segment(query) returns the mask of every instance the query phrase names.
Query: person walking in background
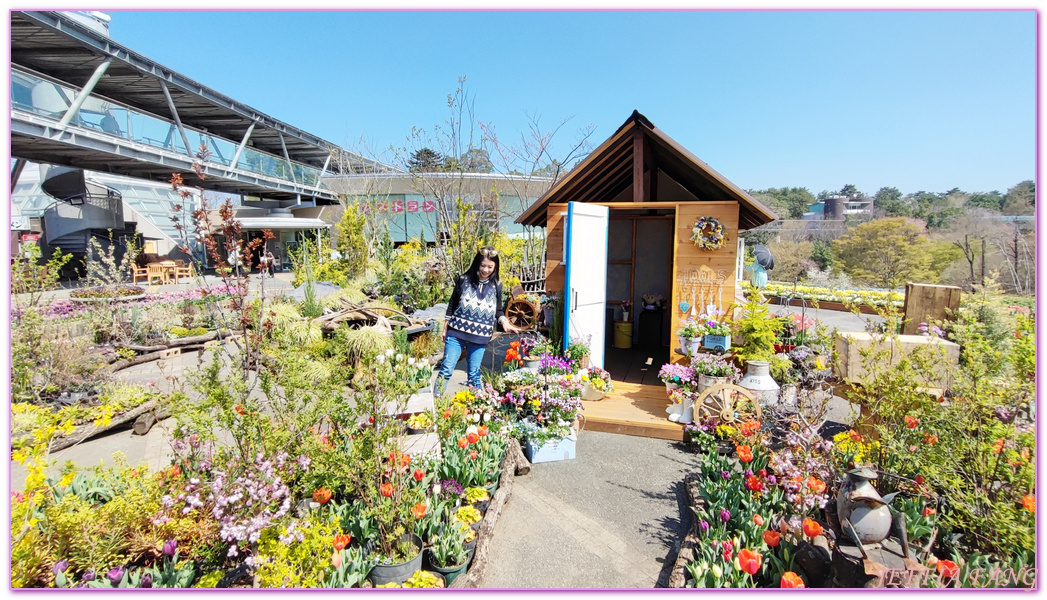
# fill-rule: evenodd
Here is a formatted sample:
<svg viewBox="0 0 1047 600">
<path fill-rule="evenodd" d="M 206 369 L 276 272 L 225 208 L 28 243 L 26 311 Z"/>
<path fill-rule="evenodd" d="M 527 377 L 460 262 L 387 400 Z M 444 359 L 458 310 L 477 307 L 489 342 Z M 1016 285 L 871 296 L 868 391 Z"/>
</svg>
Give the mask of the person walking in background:
<svg viewBox="0 0 1047 600">
<path fill-rule="evenodd" d="M 228 262 L 234 276 L 239 278 L 240 274 L 240 266 L 241 264 L 239 247 L 235 246 L 229 254 L 228 257 Z"/>
<path fill-rule="evenodd" d="M 266 246 L 263 250 L 259 260 L 260 264 L 260 271 L 263 277 L 267 276 L 273 278 L 274 276 L 275 258 L 271 251 Z"/>
<path fill-rule="evenodd" d="M 521 333 L 523 329 L 516 327 L 505 317 L 502 302 L 502 287 L 499 277 L 500 260 L 495 248 L 485 247 L 478 251 L 466 273 L 459 277 L 449 302 L 441 337 L 444 342 L 444 355 L 433 390 L 435 396 L 441 395 L 462 353 L 466 355 L 467 363 L 468 385 L 475 387 L 481 387 L 480 366 L 486 346 L 489 342 L 497 324 L 501 324 L 504 331 L 511 333 Z"/>
</svg>

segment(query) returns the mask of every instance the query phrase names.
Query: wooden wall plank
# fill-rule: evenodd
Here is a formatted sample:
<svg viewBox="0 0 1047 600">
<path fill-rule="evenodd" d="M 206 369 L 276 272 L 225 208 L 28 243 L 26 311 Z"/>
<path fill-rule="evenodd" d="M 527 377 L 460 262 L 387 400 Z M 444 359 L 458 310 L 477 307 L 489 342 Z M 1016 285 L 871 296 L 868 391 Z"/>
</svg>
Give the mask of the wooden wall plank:
<svg viewBox="0 0 1047 600">
<path fill-rule="evenodd" d="M 712 302 L 725 311 L 734 300 L 736 289 L 736 258 L 740 207 L 737 202 L 700 202 L 678 203 L 676 214 L 674 256 L 674 276 L 670 299 L 672 347 L 679 345 L 674 334 L 690 316 L 690 310 L 686 312 L 680 311 L 680 303 L 700 304 L 701 289 L 705 289 L 706 303 Z M 693 223 L 703 216 L 716 218 L 724 227 L 727 237 L 725 245 L 715 250 L 702 250 L 690 240 Z M 701 306 L 695 308 L 696 314 L 701 312 Z M 718 289 L 715 281 L 723 281 Z M 707 284 L 703 287 L 702 280 Z"/>
<path fill-rule="evenodd" d="M 547 207 L 546 276 L 545 288 L 547 294 L 562 291 L 564 286 L 565 270 L 561 262 L 564 258 L 563 249 L 566 221 L 567 204 L 551 204 Z"/>
<path fill-rule="evenodd" d="M 902 327 L 902 335 L 917 335 L 920 323 L 930 323 L 934 320 L 948 320 L 949 316 L 946 310 L 954 311 L 959 308 L 962 290 L 955 286 L 924 284 L 909 282 L 906 286 L 904 309 L 905 320 Z"/>
</svg>

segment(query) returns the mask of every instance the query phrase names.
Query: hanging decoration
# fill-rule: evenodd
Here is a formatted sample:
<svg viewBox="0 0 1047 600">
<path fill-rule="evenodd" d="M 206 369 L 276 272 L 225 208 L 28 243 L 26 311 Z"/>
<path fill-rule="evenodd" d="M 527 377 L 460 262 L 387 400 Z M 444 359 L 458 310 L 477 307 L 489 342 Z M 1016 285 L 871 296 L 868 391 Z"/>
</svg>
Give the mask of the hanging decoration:
<svg viewBox="0 0 1047 600">
<path fill-rule="evenodd" d="M 712 217 L 704 216 L 698 219 L 692 227 L 692 233 L 691 240 L 700 248 L 704 250 L 714 250 L 726 245 L 726 237 L 723 225 L 716 219 Z"/>
</svg>

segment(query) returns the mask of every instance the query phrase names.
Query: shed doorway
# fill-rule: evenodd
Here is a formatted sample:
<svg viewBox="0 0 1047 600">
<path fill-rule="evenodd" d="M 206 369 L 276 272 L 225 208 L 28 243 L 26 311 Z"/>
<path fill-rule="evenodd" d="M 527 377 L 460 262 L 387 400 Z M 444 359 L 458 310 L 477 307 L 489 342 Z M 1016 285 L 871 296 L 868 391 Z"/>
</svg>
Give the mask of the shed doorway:
<svg viewBox="0 0 1047 600">
<path fill-rule="evenodd" d="M 675 211 L 670 209 L 626 210 L 610 210 L 608 241 L 607 290 L 607 328 L 605 358 L 605 367 L 615 381 L 648 385 L 662 385 L 657 376 L 660 367 L 670 359 L 670 320 L 666 303 L 658 311 L 644 311 L 642 296 L 655 293 L 663 298 L 671 298 Z M 625 299 L 631 301 L 630 320 L 631 325 L 630 348 L 616 347 L 615 331 L 623 317 L 622 303 Z"/>
</svg>

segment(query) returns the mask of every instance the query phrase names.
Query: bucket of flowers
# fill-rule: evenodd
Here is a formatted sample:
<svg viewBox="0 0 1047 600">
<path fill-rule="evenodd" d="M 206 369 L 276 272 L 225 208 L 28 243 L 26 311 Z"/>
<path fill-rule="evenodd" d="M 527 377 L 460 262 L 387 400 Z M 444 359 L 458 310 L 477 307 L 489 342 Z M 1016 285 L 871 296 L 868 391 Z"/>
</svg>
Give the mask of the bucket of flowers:
<svg viewBox="0 0 1047 600">
<path fill-rule="evenodd" d="M 688 356 L 692 356 L 697 353 L 701 345 L 702 338 L 705 333 L 705 327 L 703 322 L 698 320 L 688 320 L 681 329 L 675 331 L 678 337 L 681 345 L 681 353 Z"/>
<path fill-rule="evenodd" d="M 582 399 L 588 401 L 595 401 L 603 399 L 609 392 L 613 391 L 613 386 L 609 372 L 594 366 L 585 371 L 579 376 L 584 384 L 581 396 Z"/>
<path fill-rule="evenodd" d="M 666 363 L 660 369 L 658 375 L 666 386 L 667 394 L 678 388 L 694 386 L 695 380 L 695 373 L 692 367 L 677 363 Z"/>
</svg>

